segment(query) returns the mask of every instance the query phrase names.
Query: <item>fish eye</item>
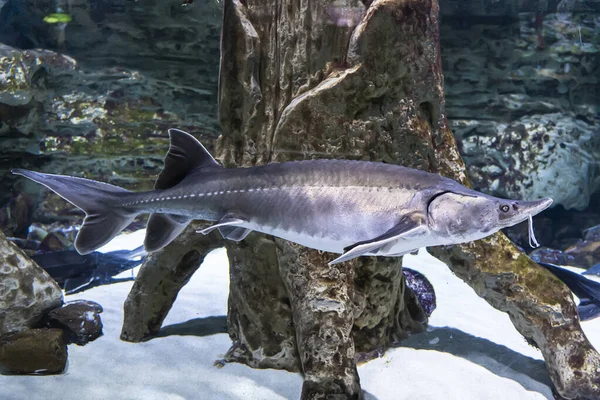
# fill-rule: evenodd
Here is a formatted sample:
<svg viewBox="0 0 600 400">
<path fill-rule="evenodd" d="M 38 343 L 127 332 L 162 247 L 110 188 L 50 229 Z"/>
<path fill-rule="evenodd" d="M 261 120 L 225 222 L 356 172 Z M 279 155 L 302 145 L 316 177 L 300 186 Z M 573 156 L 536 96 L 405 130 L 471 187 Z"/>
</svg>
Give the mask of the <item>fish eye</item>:
<svg viewBox="0 0 600 400">
<path fill-rule="evenodd" d="M 507 212 L 509 211 L 510 207 L 507 205 L 501 205 L 500 208 L 501 211 L 506 213 Z"/>
</svg>

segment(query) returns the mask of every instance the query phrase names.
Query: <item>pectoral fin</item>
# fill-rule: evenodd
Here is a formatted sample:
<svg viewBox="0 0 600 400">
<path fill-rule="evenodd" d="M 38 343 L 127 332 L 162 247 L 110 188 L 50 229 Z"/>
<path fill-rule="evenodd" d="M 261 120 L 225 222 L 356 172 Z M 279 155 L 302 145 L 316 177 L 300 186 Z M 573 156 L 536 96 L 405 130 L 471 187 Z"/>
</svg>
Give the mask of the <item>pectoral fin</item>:
<svg viewBox="0 0 600 400">
<path fill-rule="evenodd" d="M 215 224 L 197 232 L 205 235 L 218 228 L 223 238 L 236 241 L 240 241 L 244 239 L 252 230 L 238 226 L 246 222 L 245 220 L 241 219 L 230 214 L 226 214 L 224 217 Z"/>
<path fill-rule="evenodd" d="M 369 254 L 373 254 L 382 251 L 384 251 L 395 244 L 395 242 L 420 226 L 420 224 L 414 219 L 409 216 L 404 216 L 398 224 L 383 234 L 373 239 L 359 242 L 345 248 L 343 255 L 328 263 L 331 265 L 350 260 L 357 257 Z"/>
</svg>

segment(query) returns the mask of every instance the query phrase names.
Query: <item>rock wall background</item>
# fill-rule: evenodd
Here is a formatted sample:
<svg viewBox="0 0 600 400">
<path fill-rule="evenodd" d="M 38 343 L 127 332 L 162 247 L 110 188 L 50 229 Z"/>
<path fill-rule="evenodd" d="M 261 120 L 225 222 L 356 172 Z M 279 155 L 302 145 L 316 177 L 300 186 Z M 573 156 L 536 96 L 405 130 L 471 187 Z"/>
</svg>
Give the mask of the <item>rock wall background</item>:
<svg viewBox="0 0 600 400">
<path fill-rule="evenodd" d="M 178 127 L 199 136 L 210 147 L 219 130 L 216 109 L 220 27 L 220 11 L 216 3 L 202 2 L 188 7 L 179 2 L 159 0 L 143 1 L 107 0 L 8 0 L 0 10 L 0 139 L 0 205 L 10 200 L 13 186 L 36 196 L 40 191 L 11 176 L 8 170 L 15 166 L 90 177 L 133 188 L 146 189 L 152 185 L 168 147 L 167 128 Z M 73 20 L 66 24 L 49 24 L 43 21 L 44 17 L 57 11 L 70 15 Z M 55 210 L 54 215 L 70 219 L 70 212 Z M 45 211 L 54 210 L 57 205 L 45 207 Z"/>
<path fill-rule="evenodd" d="M 478 19 L 446 18 L 440 34 L 443 54 L 447 111 L 454 133 L 460 144 L 460 150 L 469 168 L 470 178 L 476 188 L 502 197 L 530 199 L 549 196 L 566 208 L 580 210 L 587 207 L 591 196 L 600 186 L 600 23 L 600 13 L 571 13 L 529 14 L 517 15 L 498 24 L 474 24 Z"/>
<path fill-rule="evenodd" d="M 9 204 L 0 210 L 0 224 L 11 235 L 9 220 L 34 204 L 29 220 L 78 220 L 71 207 L 38 187 L 16 179 L 8 171 L 13 166 L 85 176 L 136 189 L 150 188 L 168 146 L 166 128 L 177 127 L 192 132 L 210 147 L 219 133 L 217 114 L 217 88 L 221 10 L 218 2 L 181 0 L 7 0 L 0 4 L 0 204 Z M 582 0 L 547 0 L 538 2 L 449 0 L 440 2 L 442 21 L 440 34 L 444 66 L 447 113 L 475 188 L 503 197 L 530 198 L 550 195 L 566 208 L 580 210 L 589 206 L 591 196 L 600 186 L 600 3 Z M 61 11 L 73 19 L 65 24 L 48 24 L 43 17 Z M 23 191 L 35 199 L 27 201 L 21 200 Z"/>
</svg>

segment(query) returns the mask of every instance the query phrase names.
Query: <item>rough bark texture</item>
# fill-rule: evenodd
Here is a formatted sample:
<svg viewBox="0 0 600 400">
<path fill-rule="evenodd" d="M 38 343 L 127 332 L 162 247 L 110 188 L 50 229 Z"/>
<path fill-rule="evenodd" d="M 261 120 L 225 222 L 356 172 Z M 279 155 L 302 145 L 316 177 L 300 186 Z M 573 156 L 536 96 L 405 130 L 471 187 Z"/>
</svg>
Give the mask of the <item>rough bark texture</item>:
<svg viewBox="0 0 600 400">
<path fill-rule="evenodd" d="M 290 296 L 282 280 L 278 267 L 278 258 L 273 240 L 260 234 L 252 233 L 243 241 L 235 245 L 227 246 L 230 268 L 230 290 L 228 304 L 228 329 L 233 341 L 233 345 L 226 355 L 225 360 L 238 361 L 257 368 L 277 368 L 296 372 L 301 370 L 298 354 L 292 314 Z"/>
<path fill-rule="evenodd" d="M 354 0 L 281 2 L 225 0 L 224 9 L 219 105 L 223 134 L 218 145 L 220 159 L 229 167 L 308 158 L 347 158 L 385 161 L 436 172 L 467 184 L 465 169 L 446 121 L 438 33 L 438 8 L 436 0 L 379 0 L 363 4 Z M 273 367 L 305 371 L 303 398 L 361 398 L 361 394 L 356 367 L 357 351 L 367 356 L 389 346 L 391 342 L 411 331 L 422 329 L 426 319 L 402 280 L 399 259 L 379 260 L 364 258 L 330 268 L 325 264 L 332 256 L 276 239 L 253 233 L 240 244 L 225 241 L 231 262 L 231 277 L 228 322 L 234 344 L 225 359 L 243 362 L 256 367 Z M 599 357 L 583 335 L 569 291 L 555 278 L 519 253 L 501 233 L 491 238 L 466 245 L 433 249 L 434 254 L 449 264 L 451 268 L 493 306 L 508 312 L 518 331 L 541 348 L 559 394 L 568 398 L 600 398 L 597 370 L 600 366 Z M 221 244 L 214 236 L 207 238 L 187 232 L 168 248 L 154 255 L 144 266 L 127 301 L 123 339 L 137 341 L 158 329 L 177 293 L 209 249 Z"/>
<path fill-rule="evenodd" d="M 330 260 L 330 254 L 309 250 L 277 239 L 279 268 L 290 295 L 293 321 L 296 337 L 297 346 L 304 376 L 302 399 L 323 398 L 336 394 L 342 398 L 360 398 L 362 393 L 356 368 L 354 343 L 352 339 L 354 284 L 354 266 L 350 263 L 343 263 L 324 268 Z"/>
<path fill-rule="evenodd" d="M 387 161 L 439 173 L 467 184 L 465 169 L 446 121 L 438 36 L 437 5 L 436 1 L 386 0 L 372 2 L 350 38 L 348 26 L 332 24 L 331 7 L 335 4 L 324 1 L 287 4 L 256 2 L 240 3 L 233 0 L 225 3 L 220 98 L 220 108 L 223 131 L 220 156 L 227 166 L 243 166 L 259 163 L 316 157 L 354 158 Z M 596 369 L 600 366 L 598 356 L 582 333 L 570 294 L 564 285 L 519 253 L 502 234 L 490 239 L 460 246 L 434 249 L 436 254 L 493 306 L 508 312 L 517 329 L 541 348 L 557 390 L 564 397 L 598 398 L 599 390 Z M 278 261 L 284 282 L 289 292 L 298 348 L 307 380 L 303 392 L 305 399 L 328 393 L 359 397 L 358 382 L 352 359 L 326 357 L 335 349 L 345 356 L 352 353 L 348 328 L 353 315 L 360 321 L 360 292 L 349 285 L 354 271 L 338 268 L 328 270 L 322 266 L 328 257 L 276 240 Z M 337 1 L 335 6 L 360 12 L 361 4 Z M 354 313 L 349 312 L 345 297 L 353 298 L 357 306 Z M 349 39 L 348 53 L 335 45 Z M 338 389 L 331 387 L 328 378 L 338 377 Z M 365 259 L 353 263 L 359 271 Z M 331 276 L 338 278 L 331 291 Z M 242 342 L 247 338 L 236 336 L 232 328 L 234 338 Z M 232 292 L 240 289 L 232 284 Z"/>
<path fill-rule="evenodd" d="M 124 321 L 121 334 L 122 341 L 139 342 L 157 333 L 174 302 L 181 288 L 188 282 L 192 275 L 199 267 L 207 254 L 212 250 L 223 246 L 222 242 L 214 235 L 205 236 L 196 233 L 197 225 L 191 224 L 182 234 L 167 247 L 148 256 L 137 275 L 135 282 L 124 304 Z"/>
<path fill-rule="evenodd" d="M 527 339 L 541 349 L 549 373 L 558 393 L 565 398 L 600 399 L 600 377 L 598 373 L 600 366 L 600 357 L 582 332 L 577 312 L 570 293 L 566 286 L 553 275 L 536 264 L 523 254 L 501 233 L 487 239 L 459 246 L 432 248 L 431 253 L 449 266 L 453 272 L 467 283 L 483 298 L 496 308 L 508 313 L 516 329 Z"/>
<path fill-rule="evenodd" d="M 392 140 L 394 114 L 379 108 L 378 98 L 406 73 L 403 68 L 396 68 L 397 60 L 377 54 L 378 62 L 385 62 L 388 76 L 379 76 L 380 71 L 348 66 L 348 44 L 359 45 L 361 34 L 351 40 L 354 27 L 365 10 L 362 3 L 349 1 L 282 4 L 261 2 L 243 4 L 235 0 L 225 2 L 220 87 L 220 111 L 223 133 L 219 145 L 219 157 L 227 167 L 247 166 L 270 162 L 310 158 L 353 158 L 398 162 L 398 151 L 390 148 L 391 144 L 401 146 Z M 229 309 L 229 328 L 234 344 L 226 359 L 260 367 L 279 367 L 297 371 L 299 360 L 305 376 L 302 398 L 318 398 L 328 396 L 355 398 L 362 396 L 355 361 L 369 359 L 412 331 L 421 331 L 427 319 L 417 300 L 402 279 L 400 260 L 365 258 L 333 267 L 325 267 L 331 256 L 277 239 L 257 236 L 240 244 L 226 243 L 231 261 L 231 277 Z M 390 109 L 406 91 L 400 90 L 393 99 L 386 99 Z M 421 62 L 426 70 L 438 59 L 429 60 L 426 56 Z M 396 29 L 394 19 L 385 21 L 387 29 Z M 435 48 L 436 41 L 425 37 L 426 44 Z M 381 125 L 387 126 L 376 132 L 367 132 Z M 419 86 L 409 89 L 424 92 Z M 425 39 L 422 33 L 416 40 Z M 340 22 L 342 11 L 345 19 Z"/>
</svg>

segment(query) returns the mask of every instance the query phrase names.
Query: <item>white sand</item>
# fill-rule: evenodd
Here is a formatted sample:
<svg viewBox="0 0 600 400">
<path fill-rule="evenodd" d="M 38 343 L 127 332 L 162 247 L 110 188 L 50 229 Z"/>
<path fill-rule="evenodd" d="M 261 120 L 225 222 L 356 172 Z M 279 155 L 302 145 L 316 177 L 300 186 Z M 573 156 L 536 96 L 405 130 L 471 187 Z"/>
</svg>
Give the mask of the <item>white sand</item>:
<svg viewBox="0 0 600 400">
<path fill-rule="evenodd" d="M 168 333 L 179 327 L 168 326 L 191 321 L 197 335 L 172 335 L 137 344 L 122 342 L 119 338 L 123 315 L 122 305 L 131 287 L 131 282 L 95 288 L 77 295 L 68 296 L 66 300 L 86 299 L 98 302 L 103 306 L 104 336 L 83 347 L 69 345 L 69 367 L 66 374 L 59 376 L 0 376 L 0 400 L 37 399 L 50 400 L 141 399 L 145 400 L 206 399 L 299 399 L 302 382 L 301 375 L 275 370 L 255 370 L 239 364 L 228 364 L 223 368 L 213 367 L 214 361 L 222 357 L 231 344 L 227 334 L 211 332 L 221 331 L 225 320 L 228 289 L 228 270 L 224 248 L 211 253 L 198 271 L 183 289 L 164 324 Z M 413 336 L 403 343 L 406 347 L 390 350 L 383 357 L 358 367 L 365 399 L 395 400 L 466 399 L 504 400 L 509 399 L 553 399 L 548 383 L 549 379 L 539 351 L 529 346 L 513 327 L 507 315 L 494 309 L 451 273 L 448 268 L 425 252 L 416 256 L 406 256 L 404 264 L 425 274 L 436 289 L 438 305 L 431 318 L 429 332 Z M 582 324 L 593 344 L 600 345 L 600 318 Z M 128 248 L 136 247 L 141 241 L 143 232 L 128 236 Z M 123 247 L 124 238 L 105 249 Z"/>
</svg>

